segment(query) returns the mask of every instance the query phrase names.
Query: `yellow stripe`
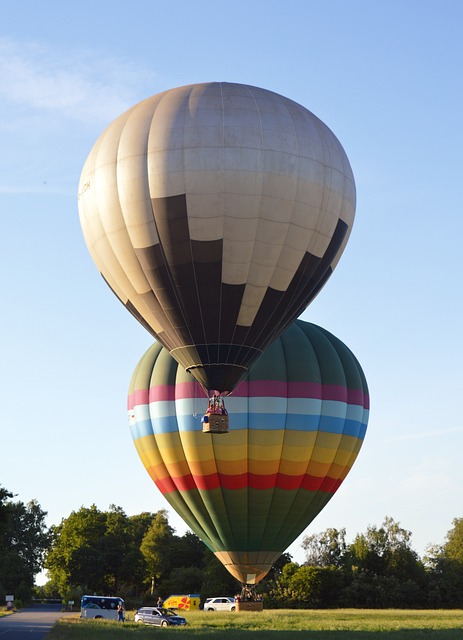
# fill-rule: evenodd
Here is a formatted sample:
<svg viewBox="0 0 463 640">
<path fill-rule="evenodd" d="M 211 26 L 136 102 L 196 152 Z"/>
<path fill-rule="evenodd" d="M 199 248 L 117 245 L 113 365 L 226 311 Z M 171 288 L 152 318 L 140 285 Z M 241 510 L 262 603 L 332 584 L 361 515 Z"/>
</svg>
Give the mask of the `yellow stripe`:
<svg viewBox="0 0 463 640">
<path fill-rule="evenodd" d="M 351 457 L 351 452 L 340 449 L 336 450 L 331 449 L 327 449 L 320 447 L 315 447 L 310 458 L 311 460 L 316 462 L 327 463 L 329 464 L 333 462 L 344 465 L 348 463 Z"/>
<path fill-rule="evenodd" d="M 338 470 L 335 477 L 343 470 L 351 467 L 362 445 L 362 440 L 355 437 L 324 433 L 299 433 L 296 438 L 293 432 L 286 432 L 283 447 L 281 441 L 285 431 L 252 431 L 250 447 L 246 447 L 242 431 L 234 438 L 231 434 L 223 435 L 222 439 L 241 441 L 241 445 L 217 445 L 214 450 L 211 444 L 210 436 L 188 432 L 183 433 L 163 434 L 154 436 L 145 436 L 134 441 L 138 453 L 145 467 L 150 468 L 165 466 L 173 476 L 185 475 L 191 472 L 195 475 L 208 475 L 217 472 L 229 475 L 250 472 L 265 475 L 279 472 L 289 475 L 300 475 L 306 471 L 312 475 L 325 476 L 331 464 Z M 210 440 L 196 449 L 194 443 L 202 440 Z"/>
<path fill-rule="evenodd" d="M 157 447 L 154 440 L 151 436 L 145 436 L 147 437 L 140 438 L 134 441 L 134 443 L 140 458 L 144 466 L 147 468 L 154 465 L 159 464 L 162 460 Z"/>
</svg>

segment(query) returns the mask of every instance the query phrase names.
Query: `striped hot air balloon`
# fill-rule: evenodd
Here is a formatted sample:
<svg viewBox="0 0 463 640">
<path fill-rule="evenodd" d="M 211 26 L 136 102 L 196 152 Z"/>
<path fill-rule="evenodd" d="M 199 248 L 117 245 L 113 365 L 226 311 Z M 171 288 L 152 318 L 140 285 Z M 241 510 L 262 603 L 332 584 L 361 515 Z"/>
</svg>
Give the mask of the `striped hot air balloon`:
<svg viewBox="0 0 463 640">
<path fill-rule="evenodd" d="M 137 451 L 148 472 L 168 502 L 242 584 L 255 584 L 262 579 L 280 555 L 304 530 L 336 492 L 351 468 L 361 448 L 369 417 L 369 398 L 366 380 L 357 359 L 343 343 L 327 331 L 315 325 L 298 320 L 268 347 L 247 376 L 227 402 L 231 418 L 231 429 L 228 435 L 202 434 L 200 416 L 207 402 L 201 388 L 159 343 L 155 343 L 140 360 L 131 380 L 128 403 L 130 428 Z"/>
<path fill-rule="evenodd" d="M 171 89 L 144 100 L 116 119 L 97 140 L 83 168 L 79 186 L 79 213 L 85 240 L 99 271 L 123 304 L 204 388 L 226 394 L 232 391 L 264 349 L 303 312 L 327 281 L 338 262 L 349 237 L 354 219 L 356 196 L 354 178 L 345 151 L 332 131 L 308 109 L 285 97 L 264 89 L 236 83 L 210 82 Z"/>
</svg>

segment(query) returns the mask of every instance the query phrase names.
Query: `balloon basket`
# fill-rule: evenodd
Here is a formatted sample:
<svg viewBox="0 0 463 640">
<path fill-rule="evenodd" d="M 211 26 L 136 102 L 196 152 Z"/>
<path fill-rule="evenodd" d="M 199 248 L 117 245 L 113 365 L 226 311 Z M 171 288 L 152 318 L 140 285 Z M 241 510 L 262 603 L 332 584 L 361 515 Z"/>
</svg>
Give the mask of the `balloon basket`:
<svg viewBox="0 0 463 640">
<path fill-rule="evenodd" d="M 203 427 L 202 429 L 203 433 L 221 434 L 228 433 L 229 429 L 229 419 L 228 414 L 206 414 L 203 418 Z"/>
</svg>

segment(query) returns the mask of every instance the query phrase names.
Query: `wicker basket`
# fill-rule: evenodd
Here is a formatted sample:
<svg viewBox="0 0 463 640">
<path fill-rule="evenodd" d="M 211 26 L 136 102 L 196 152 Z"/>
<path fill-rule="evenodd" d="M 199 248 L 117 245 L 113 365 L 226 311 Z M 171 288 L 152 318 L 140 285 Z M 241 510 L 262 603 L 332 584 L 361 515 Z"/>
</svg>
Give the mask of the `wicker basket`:
<svg viewBox="0 0 463 640">
<path fill-rule="evenodd" d="M 229 418 L 228 414 L 215 414 L 211 413 L 207 414 L 203 417 L 203 433 L 228 433 L 229 429 Z"/>
</svg>

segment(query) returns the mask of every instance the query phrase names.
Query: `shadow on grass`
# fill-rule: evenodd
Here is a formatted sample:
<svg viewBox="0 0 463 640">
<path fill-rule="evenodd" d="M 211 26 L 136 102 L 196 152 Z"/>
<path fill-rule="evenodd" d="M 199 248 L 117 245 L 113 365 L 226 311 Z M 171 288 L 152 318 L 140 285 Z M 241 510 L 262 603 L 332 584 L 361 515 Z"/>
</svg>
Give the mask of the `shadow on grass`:
<svg viewBox="0 0 463 640">
<path fill-rule="evenodd" d="M 388 630 L 380 631 L 344 630 L 245 630 L 229 629 L 225 630 L 197 629 L 192 632 L 185 631 L 182 635 L 183 640 L 193 640 L 197 638 L 211 640 L 236 640 L 239 635 L 239 640 L 255 638 L 255 640 L 308 640 L 438 640 L 463 640 L 463 629 L 431 629 L 427 628 L 417 629 Z"/>
<path fill-rule="evenodd" d="M 412 627 L 399 629 L 369 630 L 356 629 L 320 630 L 289 628 L 284 630 L 278 629 L 246 629 L 234 627 L 225 628 L 203 627 L 197 628 L 189 627 L 160 629 L 159 627 L 139 626 L 133 623 L 125 625 L 103 624 L 90 624 L 68 623 L 63 620 L 55 625 L 46 638 L 48 640 L 143 640 L 167 634 L 167 640 L 173 632 L 178 640 L 360 640 L 463 640 L 463 627 L 447 628 Z"/>
</svg>

